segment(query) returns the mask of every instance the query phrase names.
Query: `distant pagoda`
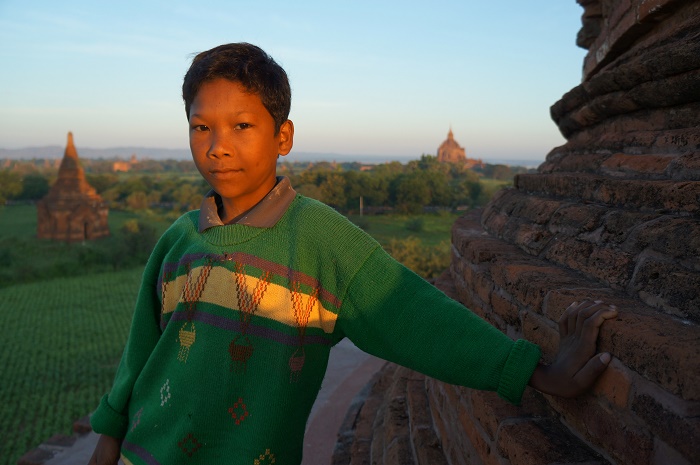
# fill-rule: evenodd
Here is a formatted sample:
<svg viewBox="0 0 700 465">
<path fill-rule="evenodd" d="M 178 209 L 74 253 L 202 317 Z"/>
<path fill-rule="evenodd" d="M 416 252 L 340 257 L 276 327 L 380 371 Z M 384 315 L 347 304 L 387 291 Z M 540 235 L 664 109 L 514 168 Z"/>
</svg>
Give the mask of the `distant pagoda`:
<svg viewBox="0 0 700 465">
<path fill-rule="evenodd" d="M 37 237 L 41 238 L 73 242 L 96 239 L 110 235 L 107 219 L 108 215 L 108 208 L 103 200 L 93 187 L 88 184 L 73 141 L 73 134 L 69 132 L 63 159 L 60 166 L 57 179 L 45 197 L 37 203 Z"/>
<path fill-rule="evenodd" d="M 468 169 L 478 165 L 483 167 L 483 163 L 481 159 L 475 159 L 467 158 L 465 149 L 454 139 L 452 130 L 450 127 L 447 138 L 439 147 L 437 151 L 437 161 L 444 163 L 453 163 L 465 165 Z"/>
</svg>

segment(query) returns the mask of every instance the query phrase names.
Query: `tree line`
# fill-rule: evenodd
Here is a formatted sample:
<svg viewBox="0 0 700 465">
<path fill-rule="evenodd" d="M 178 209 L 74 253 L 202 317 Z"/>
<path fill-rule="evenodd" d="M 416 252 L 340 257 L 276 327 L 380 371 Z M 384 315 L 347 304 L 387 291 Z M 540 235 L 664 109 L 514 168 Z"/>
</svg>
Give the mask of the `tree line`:
<svg viewBox="0 0 700 465">
<path fill-rule="evenodd" d="M 357 213 L 362 208 L 365 213 L 392 211 L 403 213 L 417 213 L 429 209 L 464 209 L 484 205 L 495 191 L 510 184 L 515 174 L 529 171 L 525 168 L 486 164 L 485 167 L 466 168 L 462 165 L 438 162 L 436 156 L 422 155 L 420 159 L 406 163 L 394 162 L 372 165 L 356 163 L 340 163 L 323 162 L 311 163 L 281 161 L 278 168 L 279 174 L 288 176 L 296 190 L 302 194 L 319 200 L 345 213 Z M 191 161 L 183 162 L 146 160 L 133 165 L 128 173 L 111 173 L 112 162 L 105 160 L 91 160 L 84 164 L 87 180 L 113 209 L 135 210 L 157 209 L 178 212 L 198 208 L 202 197 L 208 188 Z M 12 168 L 0 169 L 0 206 L 7 201 L 35 201 L 46 195 L 57 174 L 57 168 L 38 161 L 13 164 Z"/>
</svg>

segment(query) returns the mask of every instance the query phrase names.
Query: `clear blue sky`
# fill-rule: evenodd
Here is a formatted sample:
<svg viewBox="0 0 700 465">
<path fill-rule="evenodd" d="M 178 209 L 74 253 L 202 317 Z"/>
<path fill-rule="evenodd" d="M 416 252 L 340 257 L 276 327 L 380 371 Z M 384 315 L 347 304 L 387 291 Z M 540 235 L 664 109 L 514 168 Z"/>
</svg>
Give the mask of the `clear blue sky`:
<svg viewBox="0 0 700 465">
<path fill-rule="evenodd" d="M 9 148 L 64 144 L 67 131 L 73 131 L 77 147 L 101 148 L 128 146 L 187 148 L 187 126 L 180 94 L 181 81 L 193 54 L 223 43 L 245 41 L 261 46 L 285 68 L 291 80 L 293 96 L 291 116 L 296 128 L 294 151 L 389 156 L 433 155 L 451 126 L 457 139 L 470 156 L 488 159 L 543 159 L 548 150 L 565 142 L 549 115 L 549 107 L 580 82 L 584 51 L 575 45 L 582 9 L 574 0 L 434 1 L 213 1 L 203 2 L 147 1 L 0 0 L 0 147 Z"/>
</svg>

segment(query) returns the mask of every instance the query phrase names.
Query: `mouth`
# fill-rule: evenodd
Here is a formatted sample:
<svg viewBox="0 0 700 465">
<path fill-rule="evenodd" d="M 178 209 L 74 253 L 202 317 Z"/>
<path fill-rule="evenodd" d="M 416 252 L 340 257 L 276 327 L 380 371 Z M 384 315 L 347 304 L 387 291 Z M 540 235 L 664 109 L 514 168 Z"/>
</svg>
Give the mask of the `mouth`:
<svg viewBox="0 0 700 465">
<path fill-rule="evenodd" d="M 208 171 L 213 175 L 218 175 L 225 174 L 242 172 L 243 170 L 242 169 L 232 168 L 215 168 Z"/>
</svg>

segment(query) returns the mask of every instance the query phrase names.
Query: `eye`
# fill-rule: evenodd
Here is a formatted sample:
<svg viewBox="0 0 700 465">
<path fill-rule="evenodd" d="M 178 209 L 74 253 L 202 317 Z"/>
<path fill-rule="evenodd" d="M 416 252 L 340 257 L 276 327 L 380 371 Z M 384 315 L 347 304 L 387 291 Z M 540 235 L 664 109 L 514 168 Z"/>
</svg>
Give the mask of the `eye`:
<svg viewBox="0 0 700 465">
<path fill-rule="evenodd" d="M 203 132 L 203 131 L 207 131 L 209 130 L 208 126 L 204 125 L 194 125 L 190 128 L 194 131 Z"/>
<path fill-rule="evenodd" d="M 252 127 L 252 125 L 248 123 L 240 123 L 235 126 L 235 129 L 247 129 L 251 127 Z"/>
</svg>

